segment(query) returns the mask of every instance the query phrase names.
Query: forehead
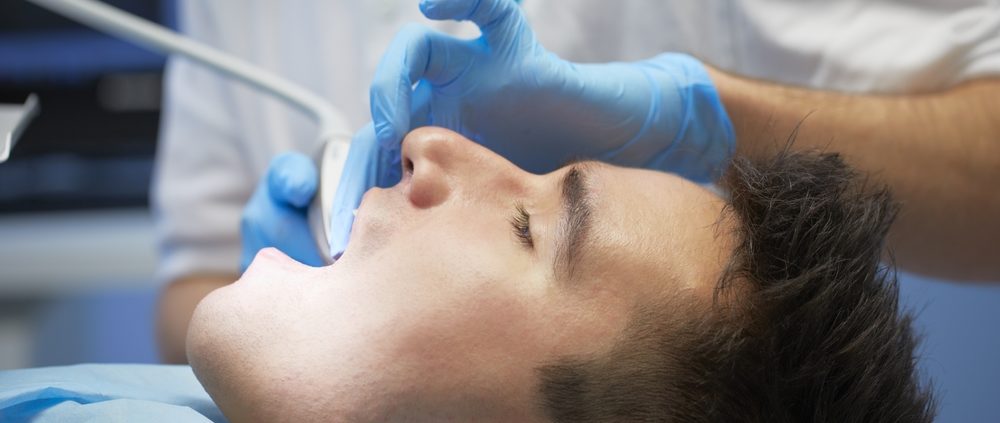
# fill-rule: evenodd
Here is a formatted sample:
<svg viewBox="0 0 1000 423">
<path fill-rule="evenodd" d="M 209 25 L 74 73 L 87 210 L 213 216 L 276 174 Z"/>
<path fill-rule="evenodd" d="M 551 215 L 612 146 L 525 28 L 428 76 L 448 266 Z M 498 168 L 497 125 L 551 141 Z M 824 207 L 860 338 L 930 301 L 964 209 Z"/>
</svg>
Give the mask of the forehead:
<svg viewBox="0 0 1000 423">
<path fill-rule="evenodd" d="M 655 171 L 624 168 L 601 164 L 591 167 L 587 180 L 593 203 L 593 230 L 591 242 L 582 255 L 583 275 L 591 275 L 607 284 L 616 284 L 638 295 L 655 295 L 685 290 L 710 295 L 732 250 L 728 223 L 720 220 L 725 203 L 721 198 L 705 188 L 674 175 Z"/>
</svg>

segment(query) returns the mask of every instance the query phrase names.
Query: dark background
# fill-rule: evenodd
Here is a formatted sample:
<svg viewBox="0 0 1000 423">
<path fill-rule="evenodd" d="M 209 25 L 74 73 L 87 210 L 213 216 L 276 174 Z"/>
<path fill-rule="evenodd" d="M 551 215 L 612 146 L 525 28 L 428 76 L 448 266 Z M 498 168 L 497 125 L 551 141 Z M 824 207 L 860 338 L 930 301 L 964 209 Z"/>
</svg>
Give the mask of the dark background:
<svg viewBox="0 0 1000 423">
<path fill-rule="evenodd" d="M 146 206 L 158 127 L 164 57 L 81 26 L 24 1 L 4 0 L 0 2 L 0 103 L 21 103 L 31 92 L 39 95 L 41 112 L 12 152 L 10 161 L 0 167 L 0 214 L 46 211 Z M 113 0 L 108 3 L 170 27 L 176 27 L 173 0 Z"/>
</svg>

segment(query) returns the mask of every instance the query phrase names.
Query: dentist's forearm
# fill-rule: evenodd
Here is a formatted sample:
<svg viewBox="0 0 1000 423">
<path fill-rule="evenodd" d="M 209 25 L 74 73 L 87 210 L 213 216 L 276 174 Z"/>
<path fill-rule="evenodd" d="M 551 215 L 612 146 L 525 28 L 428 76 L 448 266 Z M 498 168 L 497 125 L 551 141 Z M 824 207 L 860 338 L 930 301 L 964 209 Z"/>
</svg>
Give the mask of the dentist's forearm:
<svg viewBox="0 0 1000 423">
<path fill-rule="evenodd" d="M 974 280 L 1000 280 L 1000 169 L 1000 79 L 970 82 L 938 93 L 899 96 L 851 95 L 795 88 L 735 77 L 716 70 L 709 70 L 737 133 L 737 154 L 752 156 L 773 154 L 783 148 L 790 135 L 799 127 L 792 149 L 818 149 L 841 153 L 853 166 L 890 187 L 903 207 L 890 234 L 890 244 L 899 265 L 905 269 L 940 277 Z"/>
</svg>

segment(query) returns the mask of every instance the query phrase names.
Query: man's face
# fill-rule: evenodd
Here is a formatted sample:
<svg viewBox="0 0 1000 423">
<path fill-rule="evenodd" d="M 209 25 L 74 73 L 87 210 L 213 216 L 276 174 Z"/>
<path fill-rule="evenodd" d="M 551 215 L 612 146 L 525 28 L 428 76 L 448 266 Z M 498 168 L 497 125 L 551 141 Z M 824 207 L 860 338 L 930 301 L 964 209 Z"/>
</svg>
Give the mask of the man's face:
<svg viewBox="0 0 1000 423">
<path fill-rule="evenodd" d="M 275 250 L 262 250 L 239 281 L 212 293 L 198 306 L 189 331 L 188 355 L 200 380 L 222 409 L 234 420 L 299 420 L 306 419 L 383 420 L 401 416 L 439 420 L 477 416 L 477 420 L 533 421 L 538 419 L 538 367 L 562 357 L 588 357 L 609 350 L 637 305 L 672 297 L 695 303 L 708 301 L 730 251 L 728 229 L 717 225 L 724 202 L 703 188 L 671 175 L 588 162 L 570 165 L 545 175 L 529 174 L 453 131 L 424 127 L 409 134 L 403 143 L 404 178 L 393 188 L 371 190 L 364 196 L 345 255 L 334 265 L 315 269 L 295 262 Z"/>
</svg>

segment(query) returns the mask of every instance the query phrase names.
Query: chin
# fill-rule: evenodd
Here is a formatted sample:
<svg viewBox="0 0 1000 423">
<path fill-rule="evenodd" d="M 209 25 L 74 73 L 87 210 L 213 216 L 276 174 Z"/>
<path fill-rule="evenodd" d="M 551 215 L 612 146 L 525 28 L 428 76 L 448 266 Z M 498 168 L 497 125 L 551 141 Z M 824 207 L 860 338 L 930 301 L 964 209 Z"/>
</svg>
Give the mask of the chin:
<svg viewBox="0 0 1000 423">
<path fill-rule="evenodd" d="M 229 421 L 234 423 L 288 421 L 316 422 L 329 420 L 330 413 L 318 413 L 317 409 L 326 405 L 324 395 L 325 389 L 314 389 L 315 381 L 301 369 L 303 363 L 310 363 L 311 357 L 302 358 L 300 352 L 292 351 L 288 354 L 300 360 L 289 362 L 271 350 L 274 346 L 260 344 L 261 333 L 256 331 L 267 322 L 251 320 L 256 309 L 245 307 L 253 298 L 245 295 L 246 290 L 230 289 L 231 286 L 214 291 L 203 299 L 193 314 L 186 340 L 186 353 L 193 371 L 202 386 Z M 334 421 L 345 421 L 334 417 Z"/>
<path fill-rule="evenodd" d="M 227 387 L 232 387 L 244 376 L 234 363 L 242 362 L 242 356 L 248 347 L 245 343 L 247 322 L 237 304 L 234 287 L 230 285 L 213 291 L 201 301 L 194 311 L 188 329 L 186 340 L 186 356 L 197 378 L 217 403 L 224 398 L 219 398 L 220 393 L 227 392 Z"/>
<path fill-rule="evenodd" d="M 235 302 L 234 291 L 232 285 L 215 290 L 204 298 L 196 308 L 190 322 L 186 339 L 186 354 L 193 371 L 202 386 L 231 422 L 259 421 L 251 415 L 246 415 L 245 411 L 252 403 L 241 397 L 248 394 L 237 387 L 254 383 L 253 366 L 246 362 L 245 329 L 246 323 L 241 323 L 242 317 Z"/>
<path fill-rule="evenodd" d="M 224 326 L 220 320 L 227 314 L 221 312 L 224 301 L 226 286 L 212 292 L 200 301 L 193 314 L 189 324 L 186 340 L 186 352 L 187 358 L 200 382 L 211 392 L 209 387 L 215 385 L 214 375 L 219 369 L 219 364 L 225 362 L 225 357 L 220 357 L 228 338 L 221 329 Z"/>
</svg>

